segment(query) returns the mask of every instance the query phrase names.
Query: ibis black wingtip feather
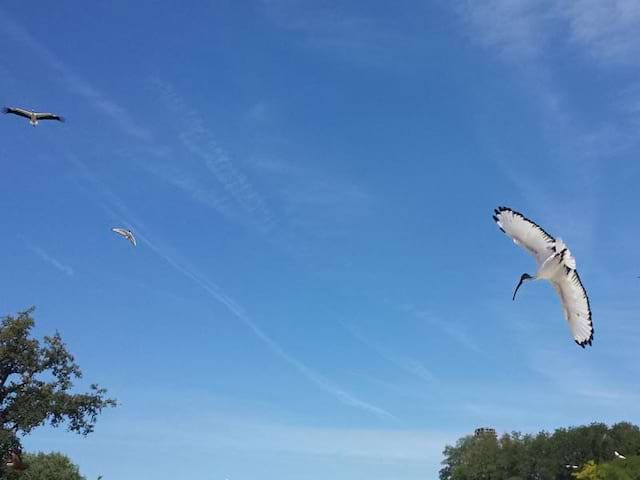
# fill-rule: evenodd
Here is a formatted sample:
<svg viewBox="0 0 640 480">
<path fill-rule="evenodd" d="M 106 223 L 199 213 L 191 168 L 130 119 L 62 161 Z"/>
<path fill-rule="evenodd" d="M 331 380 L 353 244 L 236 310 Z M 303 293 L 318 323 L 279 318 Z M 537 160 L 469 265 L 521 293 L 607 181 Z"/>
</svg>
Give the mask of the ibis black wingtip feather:
<svg viewBox="0 0 640 480">
<path fill-rule="evenodd" d="M 500 224 L 498 219 L 497 216 L 500 212 L 499 213 L 497 209 L 495 210 L 494 210 L 496 215 L 491 216 L 496 224 L 503 233 L 506 233 Z"/>
</svg>

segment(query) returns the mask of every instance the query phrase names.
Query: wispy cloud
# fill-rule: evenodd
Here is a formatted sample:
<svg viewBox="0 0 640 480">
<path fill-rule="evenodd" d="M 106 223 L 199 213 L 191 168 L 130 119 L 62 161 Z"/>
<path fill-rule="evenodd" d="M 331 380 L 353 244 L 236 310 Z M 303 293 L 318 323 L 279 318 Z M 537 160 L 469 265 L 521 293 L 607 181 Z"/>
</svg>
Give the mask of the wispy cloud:
<svg viewBox="0 0 640 480">
<path fill-rule="evenodd" d="M 598 368 L 587 361 L 560 352 L 547 349 L 538 349 L 528 352 L 528 363 L 531 370 L 545 379 L 553 386 L 573 395 L 577 395 L 592 403 L 603 403 L 621 406 L 625 404 L 636 405 L 640 396 L 637 389 L 620 388 L 616 386 L 615 381 L 608 375 L 602 375 Z"/>
<path fill-rule="evenodd" d="M 482 353 L 482 351 L 466 328 L 461 324 L 451 320 L 444 320 L 430 311 L 418 308 L 412 304 L 404 304 L 400 306 L 400 310 L 418 319 L 426 322 L 431 326 L 439 330 L 446 335 L 459 344 L 472 351 L 478 353 Z"/>
<path fill-rule="evenodd" d="M 121 439 L 132 444 L 147 443 L 150 437 L 163 446 L 168 443 L 173 445 L 173 449 L 186 451 L 192 449 L 209 451 L 230 449 L 244 451 L 282 453 L 385 462 L 435 463 L 440 459 L 442 450 L 446 444 L 455 441 L 457 433 L 435 430 L 415 430 L 371 428 L 340 428 L 308 426 L 299 422 L 265 421 L 263 415 L 257 420 L 250 412 L 226 411 L 222 414 L 204 405 L 194 416 L 185 411 L 171 423 L 181 425 L 181 431 L 190 433 L 180 436 L 178 448 L 166 429 L 161 429 L 155 417 L 147 418 L 138 416 L 138 421 L 145 425 L 138 438 Z"/>
<path fill-rule="evenodd" d="M 206 207 L 214 210 L 223 216 L 229 219 L 234 219 L 240 216 L 237 206 L 234 206 L 230 198 L 222 192 L 214 185 L 207 181 L 207 176 L 198 175 L 190 172 L 171 163 L 149 162 L 141 163 L 141 168 L 179 190 L 190 197 L 196 202 Z"/>
<path fill-rule="evenodd" d="M 39 257 L 54 268 L 68 276 L 74 276 L 74 270 L 70 267 L 61 262 L 57 259 L 38 246 L 30 245 L 30 249 Z"/>
<path fill-rule="evenodd" d="M 420 51 L 424 46 L 424 31 L 414 33 L 408 29 L 400 29 L 395 26 L 393 21 L 386 22 L 358 11 L 350 11 L 347 5 L 337 3 L 331 6 L 326 2 L 279 0 L 262 0 L 264 14 L 278 27 L 297 35 L 301 43 L 319 51 L 327 52 L 338 58 L 361 65 L 374 67 L 409 66 L 414 62 L 405 61 L 407 56 Z M 416 10 L 415 16 L 420 16 Z"/>
<path fill-rule="evenodd" d="M 559 10 L 557 15 L 564 18 L 568 22 L 572 41 L 578 44 L 599 61 L 606 64 L 635 63 L 640 53 L 640 38 L 637 33 L 640 29 L 640 4 L 634 0 L 613 0 L 606 2 L 595 0 L 577 0 L 570 2 L 563 3 L 563 8 Z"/>
<path fill-rule="evenodd" d="M 268 335 L 253 321 L 242 307 L 227 295 L 215 284 L 177 258 L 169 253 L 163 248 L 157 245 L 144 236 L 140 236 L 143 242 L 172 267 L 190 279 L 216 300 L 222 304 L 258 338 L 267 346 L 270 351 L 280 358 L 321 389 L 330 394 L 346 405 L 359 409 L 383 418 L 394 418 L 391 414 L 383 409 L 360 399 L 329 380 L 288 353 L 274 340 Z"/>
<path fill-rule="evenodd" d="M 348 329 L 353 336 L 359 341 L 374 351 L 387 360 L 406 372 L 430 384 L 432 384 L 437 381 L 436 376 L 422 363 L 414 359 L 403 356 L 394 355 L 379 345 L 369 339 L 354 326 L 349 326 Z"/>
<path fill-rule="evenodd" d="M 550 131 L 559 129 L 567 145 L 582 156 L 599 157 L 614 153 L 631 144 L 631 130 L 634 138 L 638 120 L 637 112 L 629 111 L 629 105 L 638 104 L 640 97 L 635 83 L 629 88 L 619 86 L 617 91 L 624 91 L 624 101 L 602 94 L 599 103 L 610 102 L 610 109 L 619 114 L 624 112 L 632 117 L 632 122 L 609 115 L 593 126 L 578 128 L 579 124 L 567 105 L 572 93 L 559 86 L 555 78 L 555 62 L 559 52 L 582 61 L 590 68 L 619 69 L 627 64 L 635 65 L 640 48 L 640 4 L 632 0 L 614 0 L 607 2 L 592 0 L 578 0 L 571 2 L 553 2 L 549 0 L 525 0 L 517 2 L 506 0 L 491 0 L 484 2 L 467 1 L 456 8 L 468 28 L 468 34 L 472 41 L 488 48 L 520 68 L 529 89 L 536 95 L 546 120 L 551 120 Z"/>
<path fill-rule="evenodd" d="M 260 156 L 247 161 L 247 166 L 272 185 L 274 191 L 273 196 L 281 207 L 283 219 L 281 223 L 287 222 L 289 226 L 324 236 L 332 236 L 342 234 L 346 227 L 353 225 L 354 221 L 365 216 L 372 211 L 375 204 L 375 197 L 358 183 L 336 175 L 332 175 L 315 167 L 268 156 Z"/>
<path fill-rule="evenodd" d="M 189 160 L 177 164 L 165 155 L 158 155 L 157 161 L 142 163 L 141 167 L 168 184 L 183 192 L 197 202 L 236 222 L 253 226 L 287 250 L 299 250 L 291 236 L 300 233 L 325 236 L 340 235 L 355 218 L 370 211 L 374 198 L 367 191 L 355 182 L 329 174 L 306 164 L 292 162 L 262 153 L 247 159 L 235 159 L 217 143 L 213 134 L 207 129 L 199 113 L 193 108 L 168 83 L 155 79 L 153 83 L 165 105 L 176 114 L 179 146 L 187 151 Z M 269 202 L 252 178 L 260 179 L 260 186 L 269 185 Z M 257 106 L 256 114 L 261 115 L 265 108 L 262 103 Z"/>
<path fill-rule="evenodd" d="M 66 65 L 48 48 L 40 42 L 24 27 L 0 8 L 0 31 L 7 37 L 36 54 L 45 64 L 59 75 L 60 79 L 72 93 L 81 96 L 86 100 L 97 110 L 112 120 L 122 131 L 135 138 L 142 140 L 151 140 L 151 132 L 140 126 L 139 122 L 134 120 L 128 110 L 100 91 Z"/>
<path fill-rule="evenodd" d="M 178 137 L 182 145 L 189 153 L 202 162 L 201 166 L 218 182 L 225 192 L 232 200 L 246 219 L 250 220 L 258 229 L 266 233 L 274 229 L 276 219 L 263 196 L 233 160 L 230 154 L 219 145 L 212 133 L 208 130 L 198 112 L 189 106 L 168 83 L 156 79 L 153 83 L 165 104 L 182 120 Z M 208 196 L 204 196 L 202 190 L 193 180 L 176 182 L 173 175 L 165 175 L 161 170 L 151 169 L 161 178 L 186 192 L 199 201 L 205 200 L 205 204 L 212 206 Z M 215 209 L 220 209 L 220 201 L 212 203 Z"/>
<path fill-rule="evenodd" d="M 549 29 L 552 18 L 549 14 L 549 6 L 547 0 L 527 0 L 515 2 L 507 0 L 491 0 L 484 2 L 476 2 L 471 0 L 456 5 L 457 10 L 471 28 L 471 37 L 488 47 L 494 48 L 503 55 L 514 61 L 529 61 L 539 56 L 548 44 L 553 30 Z"/>
<path fill-rule="evenodd" d="M 577 0 L 570 2 L 554 2 L 550 0 L 526 0 L 515 2 L 507 0 L 491 0 L 483 2 L 476 2 L 469 0 L 458 7 L 459 11 L 479 35 L 478 39 L 487 46 L 496 48 L 503 54 L 515 61 L 528 61 L 540 57 L 553 42 L 553 46 L 576 47 L 584 57 L 595 58 L 601 65 L 616 65 L 634 62 L 640 52 L 640 39 L 637 33 L 640 28 L 640 5 L 634 0 L 614 0 L 606 2 L 595 0 Z"/>
</svg>

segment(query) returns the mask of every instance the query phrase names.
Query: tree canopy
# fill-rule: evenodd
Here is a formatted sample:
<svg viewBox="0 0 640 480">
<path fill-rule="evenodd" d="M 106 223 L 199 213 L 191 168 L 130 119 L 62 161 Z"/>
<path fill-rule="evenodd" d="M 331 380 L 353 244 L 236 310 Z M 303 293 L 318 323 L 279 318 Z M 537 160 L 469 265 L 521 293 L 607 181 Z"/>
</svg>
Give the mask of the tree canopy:
<svg viewBox="0 0 640 480">
<path fill-rule="evenodd" d="M 78 466 L 73 463 L 65 454 L 53 453 L 24 454 L 23 459 L 28 468 L 26 470 L 18 472 L 10 472 L 8 476 L 8 480 L 85 480 L 85 477 L 80 474 Z"/>
<path fill-rule="evenodd" d="M 36 428 L 47 423 L 55 427 L 66 424 L 70 431 L 85 435 L 92 432 L 99 413 L 106 407 L 117 405 L 115 400 L 106 397 L 106 390 L 95 384 L 90 385 L 88 393 L 71 393 L 74 380 L 82 378 L 82 372 L 57 332 L 52 336 L 45 336 L 43 342 L 31 337 L 31 331 L 34 326 L 33 308 L 14 316 L 7 316 L 2 319 L 0 326 L 0 457 L 4 459 L 9 451 L 20 448 L 19 438 L 30 433 Z M 5 462 L 0 462 L 0 475 L 5 467 Z"/>
<path fill-rule="evenodd" d="M 633 456 L 624 460 L 618 459 L 600 464 L 597 464 L 593 461 L 588 462 L 581 470 L 575 473 L 574 478 L 581 480 L 640 480 L 640 456 Z"/>
<path fill-rule="evenodd" d="M 612 473 L 623 466 L 614 455 L 615 450 L 630 456 L 640 454 L 640 428 L 629 423 L 624 422 L 608 427 L 600 422 L 585 426 L 558 429 L 552 434 L 543 431 L 534 435 L 515 432 L 497 437 L 489 435 L 471 436 L 460 438 L 455 446 L 446 446 L 444 452 L 445 459 L 440 474 L 440 480 L 474 480 L 478 479 L 501 480 L 573 479 L 577 473 L 588 475 L 590 460 L 597 472 L 611 473 L 609 477 L 595 477 L 585 476 L 580 478 L 640 479 L 640 476 L 616 476 Z M 628 473 L 632 471 L 640 472 L 640 469 L 633 470 L 636 464 L 627 460 Z"/>
</svg>

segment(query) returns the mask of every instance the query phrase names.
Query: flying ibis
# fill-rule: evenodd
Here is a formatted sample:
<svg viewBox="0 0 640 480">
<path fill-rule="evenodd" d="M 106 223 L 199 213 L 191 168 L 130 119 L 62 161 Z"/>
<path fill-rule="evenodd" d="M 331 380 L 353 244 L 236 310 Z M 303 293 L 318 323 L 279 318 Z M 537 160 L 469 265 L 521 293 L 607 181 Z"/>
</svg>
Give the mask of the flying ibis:
<svg viewBox="0 0 640 480">
<path fill-rule="evenodd" d="M 15 107 L 6 107 L 3 109 L 3 113 L 8 114 L 12 114 L 23 117 L 29 119 L 30 124 L 35 127 L 40 120 L 54 120 L 64 122 L 64 117 L 51 113 L 37 112 Z"/>
<path fill-rule="evenodd" d="M 615 456 L 620 459 L 625 460 L 626 458 L 627 457 L 623 455 L 616 451 L 614 451 Z"/>
<path fill-rule="evenodd" d="M 538 225 L 518 212 L 506 207 L 498 207 L 493 217 L 499 228 L 513 240 L 515 244 L 524 248 L 535 257 L 538 268 L 537 272 L 533 275 L 526 273 L 522 275 L 513 295 L 513 301 L 518 290 L 524 282 L 532 280 L 549 280 L 560 297 L 565 317 L 568 323 L 572 335 L 576 343 L 583 348 L 587 345 L 592 345 L 594 331 L 589 300 L 576 269 L 576 262 L 568 248 L 560 238 L 556 239 L 550 235 Z"/>
<path fill-rule="evenodd" d="M 130 241 L 135 248 L 137 244 L 136 240 L 133 234 L 130 230 L 118 227 L 116 227 L 112 228 L 113 233 L 114 232 Z"/>
</svg>

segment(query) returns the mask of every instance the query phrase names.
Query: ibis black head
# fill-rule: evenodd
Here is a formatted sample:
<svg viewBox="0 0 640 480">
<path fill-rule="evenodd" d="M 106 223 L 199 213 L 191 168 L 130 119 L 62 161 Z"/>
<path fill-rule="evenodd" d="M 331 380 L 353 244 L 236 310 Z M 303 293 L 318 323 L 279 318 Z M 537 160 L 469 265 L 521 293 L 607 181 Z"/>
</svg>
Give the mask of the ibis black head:
<svg viewBox="0 0 640 480">
<path fill-rule="evenodd" d="M 518 290 L 523 283 L 527 280 L 531 280 L 533 277 L 526 273 L 523 273 L 515 290 L 513 296 L 512 300 L 515 300 L 515 297 Z"/>
</svg>

